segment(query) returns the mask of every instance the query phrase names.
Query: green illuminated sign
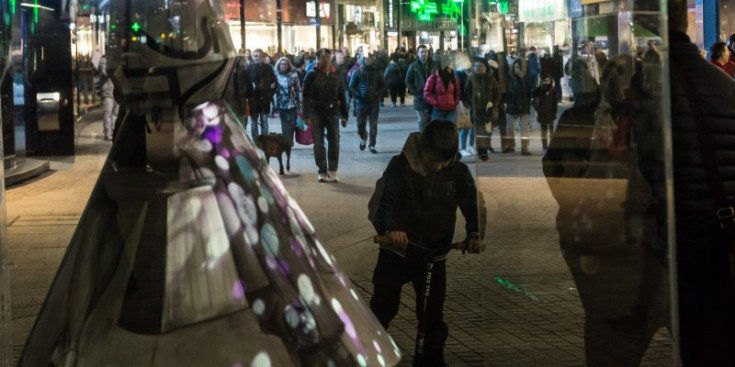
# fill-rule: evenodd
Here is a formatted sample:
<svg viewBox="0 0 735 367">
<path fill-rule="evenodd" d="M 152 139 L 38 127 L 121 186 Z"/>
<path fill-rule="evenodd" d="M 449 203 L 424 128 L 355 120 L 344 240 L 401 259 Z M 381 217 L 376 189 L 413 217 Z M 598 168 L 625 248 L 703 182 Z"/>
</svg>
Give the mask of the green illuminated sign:
<svg viewBox="0 0 735 367">
<path fill-rule="evenodd" d="M 34 19 L 34 23 L 38 23 L 39 15 L 39 6 L 38 8 L 37 6 L 33 8 Z M 34 5 L 38 5 L 38 0 L 34 0 Z"/>
<path fill-rule="evenodd" d="M 135 32 L 137 33 L 140 29 L 140 26 L 138 22 L 134 22 L 131 26 L 131 29 Z"/>
<path fill-rule="evenodd" d="M 496 5 L 498 8 L 500 14 L 508 14 L 509 11 L 509 7 L 508 0 L 491 0 L 489 3 L 492 5 Z"/>
<path fill-rule="evenodd" d="M 452 0 L 448 0 L 443 4 L 441 5 L 442 13 L 445 17 L 454 18 L 459 18 L 461 15 L 461 3 L 457 3 Z"/>
<path fill-rule="evenodd" d="M 437 4 L 429 0 L 413 0 L 410 2 L 411 12 L 418 14 L 417 15 L 417 19 L 420 21 L 432 21 L 434 16 L 438 13 Z"/>
<path fill-rule="evenodd" d="M 10 8 L 10 10 L 11 14 L 15 14 L 15 12 L 16 0 L 9 0 Z"/>
</svg>

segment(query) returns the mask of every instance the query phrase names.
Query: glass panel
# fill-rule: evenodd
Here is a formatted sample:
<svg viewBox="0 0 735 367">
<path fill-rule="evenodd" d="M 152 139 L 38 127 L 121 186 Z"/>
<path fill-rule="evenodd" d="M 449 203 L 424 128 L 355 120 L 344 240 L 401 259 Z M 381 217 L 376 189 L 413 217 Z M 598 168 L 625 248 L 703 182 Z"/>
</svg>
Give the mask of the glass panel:
<svg viewBox="0 0 735 367">
<path fill-rule="evenodd" d="M 69 245 L 59 272 L 21 269 L 38 276 L 39 293 L 52 284 L 40 312 L 31 307 L 19 335 L 30 333 L 20 365 L 147 365 L 151 361 L 184 361 L 193 365 L 410 366 L 416 357 L 451 366 L 671 366 L 677 364 L 673 254 L 668 233 L 671 232 L 666 17 L 660 12 L 664 0 L 89 0 L 62 2 L 0 0 L 15 8 L 13 101 L 29 132 L 18 146 L 40 155 L 39 147 L 73 141 L 70 106 L 80 112 L 91 105 L 83 100 L 98 81 L 110 117 L 120 101 L 117 130 L 108 121 L 98 132 L 116 137 L 108 159 L 84 179 L 90 180 L 91 199 L 84 210 L 74 207 L 75 232 L 33 234 L 20 233 L 14 239 Z M 395 155 L 422 166 L 415 109 L 470 125 L 459 132 L 461 162 L 467 165 L 477 187 L 478 231 L 486 251 L 466 256 L 444 247 L 475 230 L 456 209 L 458 193 L 466 186 L 442 181 L 437 193 L 429 184 L 412 192 L 428 204 L 450 208 L 411 231 L 408 255 L 384 268 L 375 265 L 383 255 L 374 241 L 375 228 L 365 219 L 376 182 Z M 289 108 L 300 93 L 293 79 L 276 79 L 282 55 L 298 69 L 301 86 L 308 71 L 316 69 L 313 51 L 325 47 L 348 53 L 343 64 L 335 54 L 336 73 L 345 87 L 356 73 L 392 76 L 404 82 L 409 65 L 416 61 L 417 45 L 427 45 L 428 68 L 406 98 L 406 108 L 381 108 L 377 151 L 356 133 L 359 86 L 348 102 L 330 85 L 312 88 L 307 108 L 328 109 L 335 114 L 335 129 L 341 132 L 340 184 L 319 183 L 304 110 Z M 420 103 L 432 65 L 451 66 L 463 93 L 461 108 L 444 110 Z M 424 245 L 420 240 L 436 229 L 455 235 Z M 336 125 L 342 107 L 349 103 L 349 124 L 344 130 Z M 402 220 L 429 211 L 401 205 Z M 390 290 L 376 297 L 374 280 L 390 283 Z M 443 162 L 469 177 L 455 155 Z M 106 153 L 110 147 L 94 140 L 85 150 Z M 287 155 L 285 165 L 269 165 L 268 158 Z M 701 25 L 701 1 L 689 11 Z M 428 256 L 427 245 L 450 253 Z M 403 107 L 404 85 L 395 88 Z M 70 74 L 77 82 L 73 104 Z M 0 273 L 0 293 L 9 277 Z M 692 28 L 701 42 L 706 30 Z M 288 139 L 265 134 L 286 131 Z M 5 230 L 0 196 L 0 230 Z"/>
<path fill-rule="evenodd" d="M 643 8 L 642 2 L 615 2 L 519 1 L 517 14 L 487 17 L 488 45 L 505 100 L 492 141 L 502 152 L 489 163 L 477 163 L 478 185 L 488 204 L 488 254 L 477 278 L 483 282 L 483 335 L 488 344 L 484 356 L 486 365 L 523 366 L 565 365 L 614 366 L 668 366 L 676 364 L 670 312 L 672 269 L 676 268 L 668 255 L 667 208 L 659 202 L 665 199 L 667 181 L 664 143 L 669 136 L 668 129 L 665 17 L 657 11 L 659 3 Z M 499 46 L 493 29 L 506 28 L 505 49 Z M 488 16 L 503 12 L 502 7 L 489 9 Z"/>
<path fill-rule="evenodd" d="M 114 130 L 114 142 L 27 341 L 19 364 L 23 366 L 51 365 L 162 365 L 343 366 L 396 365 L 402 353 L 360 297 L 350 279 L 335 266 L 335 257 L 326 251 L 309 220 L 288 193 L 262 153 L 291 148 L 285 137 L 266 134 L 251 139 L 231 107 L 241 106 L 235 98 L 232 106 L 221 99 L 229 85 L 238 82 L 237 99 L 253 88 L 267 103 L 256 100 L 252 103 L 266 112 L 278 81 L 262 50 L 254 53 L 255 58 L 248 72 L 231 73 L 236 57 L 220 3 L 206 0 L 169 1 L 112 0 L 111 7 L 112 30 L 107 55 L 100 62 L 113 92 L 104 94 L 106 110 L 121 101 L 120 124 Z M 323 97 L 339 98 L 345 108 L 342 80 L 327 68 L 327 87 L 317 89 Z M 55 95 L 39 95 L 39 102 L 53 104 Z M 148 125 L 149 114 L 155 124 Z"/>
<path fill-rule="evenodd" d="M 9 268 L 7 235 L 5 180 L 3 179 L 5 170 L 4 158 L 6 154 L 4 149 L 0 149 L 0 161 L 4 162 L 0 167 L 0 213 L 0 365 L 7 366 L 11 365 L 12 354 L 11 349 L 11 339 L 12 333 L 11 322 L 10 275 Z M 12 118 L 8 126 L 8 112 L 12 110 L 12 90 L 8 90 L 12 83 L 12 75 L 9 70 L 11 42 L 10 11 L 6 2 L 0 2 L 0 15 L 4 19 L 0 29 L 0 86 L 0 125 L 2 125 L 2 138 L 0 142 L 4 147 L 8 144 L 14 145 Z M 15 149 L 11 146 L 11 152 Z"/>
</svg>

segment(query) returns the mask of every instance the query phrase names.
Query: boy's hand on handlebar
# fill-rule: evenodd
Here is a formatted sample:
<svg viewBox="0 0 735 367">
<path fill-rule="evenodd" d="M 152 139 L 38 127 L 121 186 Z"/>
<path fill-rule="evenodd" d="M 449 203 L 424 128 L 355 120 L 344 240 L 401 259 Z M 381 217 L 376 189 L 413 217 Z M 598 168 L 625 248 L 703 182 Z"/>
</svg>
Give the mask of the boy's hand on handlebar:
<svg viewBox="0 0 735 367">
<path fill-rule="evenodd" d="M 406 232 L 400 231 L 391 231 L 386 235 L 390 238 L 393 245 L 403 251 L 405 251 L 409 242 L 407 237 Z"/>
<path fill-rule="evenodd" d="M 462 253 L 468 252 L 472 254 L 477 254 L 483 251 L 485 247 L 480 244 L 480 238 L 473 236 L 468 236 L 463 242 L 464 245 L 462 249 Z"/>
</svg>

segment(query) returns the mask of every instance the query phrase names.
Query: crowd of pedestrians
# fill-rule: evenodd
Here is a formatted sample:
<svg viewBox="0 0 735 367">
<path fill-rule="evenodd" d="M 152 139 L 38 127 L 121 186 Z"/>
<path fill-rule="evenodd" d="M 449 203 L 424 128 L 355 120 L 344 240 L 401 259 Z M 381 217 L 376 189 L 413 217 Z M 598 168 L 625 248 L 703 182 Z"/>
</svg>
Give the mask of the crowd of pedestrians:
<svg viewBox="0 0 735 367">
<path fill-rule="evenodd" d="M 280 117 L 282 131 L 292 145 L 299 120 L 309 125 L 314 139 L 314 151 L 319 182 L 332 182 L 340 180 L 337 174 L 339 152 L 340 120 L 344 127 L 350 118 L 356 119 L 356 131 L 360 138 L 358 149 L 376 154 L 381 110 L 389 98 L 390 108 L 405 107 L 407 94 L 411 95 L 419 133 L 430 121 L 440 119 L 457 123 L 463 108 L 468 111 L 470 122 L 459 128 L 460 150 L 461 156 L 477 155 L 482 161 L 487 161 L 490 153 L 496 153 L 491 144 L 492 132 L 499 129 L 501 144 L 500 153 L 516 152 L 516 129 L 520 130 L 521 155 L 530 155 L 531 116 L 536 115 L 542 128 L 543 148 L 547 148 L 556 117 L 557 106 L 561 99 L 561 81 L 565 74 L 569 77 L 574 99 L 583 102 L 590 98 L 589 93 L 599 85 L 600 70 L 589 72 L 589 68 L 599 68 L 590 45 L 586 45 L 564 65 L 561 48 L 537 50 L 534 46 L 521 55 L 509 54 L 503 51 L 479 53 L 477 49 L 466 52 L 433 50 L 431 46 L 421 45 L 412 50 L 400 47 L 389 53 L 385 50 L 371 51 L 360 45 L 353 56 L 348 49 L 304 51 L 294 55 L 275 53 L 272 57 L 262 50 L 242 50 L 235 63 L 235 68 L 225 97 L 246 126 L 250 123 L 250 132 L 253 137 L 269 133 L 268 118 Z"/>
</svg>

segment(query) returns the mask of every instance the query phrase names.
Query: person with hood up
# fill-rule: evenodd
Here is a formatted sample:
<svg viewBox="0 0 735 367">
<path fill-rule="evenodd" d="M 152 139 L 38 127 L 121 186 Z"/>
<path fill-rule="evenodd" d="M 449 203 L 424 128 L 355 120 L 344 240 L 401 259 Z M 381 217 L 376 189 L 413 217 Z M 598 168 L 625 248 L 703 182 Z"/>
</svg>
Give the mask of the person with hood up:
<svg viewBox="0 0 735 367">
<path fill-rule="evenodd" d="M 558 101 L 556 91 L 551 76 L 543 74 L 541 78 L 541 84 L 533 91 L 533 104 L 537 114 L 537 119 L 541 127 L 542 146 L 545 151 L 548 147 L 548 141 L 553 131 L 553 123 L 556 118 Z"/>
<path fill-rule="evenodd" d="M 460 101 L 460 95 L 461 85 L 451 66 L 446 66 L 438 70 L 428 78 L 424 90 L 424 97 L 428 103 L 432 106 L 432 111 L 431 116 L 432 120 L 441 119 L 448 120 L 456 124 L 457 119 L 456 108 Z"/>
<path fill-rule="evenodd" d="M 469 253 L 481 252 L 479 236 L 477 190 L 469 168 L 458 159 L 458 133 L 453 123 L 445 120 L 433 120 L 425 126 L 424 131 L 411 133 L 406 141 L 401 154 L 392 158 L 382 176 L 384 186 L 378 182 L 371 204 L 378 202 L 372 222 L 378 232 L 391 238 L 393 245 L 381 245 L 373 277 L 374 292 L 369 306 L 385 329 L 397 314 L 401 300 L 402 285 L 412 282 L 416 298 L 417 319 L 423 321 L 425 334 L 423 354 L 414 356 L 414 366 L 444 366 L 444 346 L 449 330 L 443 319 L 443 309 L 446 292 L 446 261 L 449 250 L 441 250 L 451 244 L 454 234 L 457 208 L 459 207 L 465 219 L 466 238 L 464 242 Z M 424 304 L 426 264 L 427 260 L 433 263 L 430 292 L 424 308 L 419 305 Z M 437 250 L 432 258 L 416 250 L 415 246 L 409 246 L 409 242 Z"/>
<path fill-rule="evenodd" d="M 517 58 L 512 65 L 510 84 L 508 95 L 506 97 L 507 108 L 506 111 L 510 117 L 508 120 L 506 130 L 509 138 L 515 143 L 515 128 L 520 122 L 521 130 L 521 155 L 530 155 L 530 112 L 533 89 L 530 78 L 527 72 L 527 66 L 524 58 Z M 502 152 L 507 153 L 513 151 L 512 148 L 507 148 Z"/>
<path fill-rule="evenodd" d="M 276 95 L 276 108 L 278 109 L 281 122 L 282 133 L 293 147 L 293 140 L 296 127 L 297 115 L 301 113 L 302 107 L 302 95 L 301 84 L 299 76 L 288 57 L 281 57 L 276 64 L 276 76 L 277 80 Z"/>
<path fill-rule="evenodd" d="M 303 119 L 312 129 L 314 144 L 314 156 L 318 171 L 318 182 L 340 182 L 337 173 L 339 157 L 339 144 L 340 134 L 339 130 L 340 118 L 342 126 L 346 127 L 348 119 L 348 112 L 344 84 L 336 69 L 331 63 L 331 52 L 327 49 L 322 49 L 317 52 L 318 58 L 316 66 L 306 75 L 303 88 Z M 328 152 L 324 142 L 325 129 L 328 145 Z"/>
<path fill-rule="evenodd" d="M 358 133 L 361 139 L 359 146 L 360 151 L 365 151 L 368 135 L 366 127 L 368 119 L 370 124 L 369 145 L 370 152 L 374 154 L 378 153 L 375 147 L 378 129 L 378 120 L 380 107 L 380 100 L 386 91 L 386 84 L 380 68 L 374 64 L 374 56 L 358 55 L 361 67 L 352 74 L 349 85 L 350 94 L 357 100 L 357 127 Z"/>
<path fill-rule="evenodd" d="M 487 61 L 482 58 L 476 58 L 474 65 L 474 71 L 467 82 L 464 95 L 464 102 L 470 109 L 470 115 L 474 128 L 474 132 L 477 137 L 477 154 L 482 161 L 488 160 L 488 151 L 491 150 L 491 141 L 492 129 L 486 130 L 486 124 L 491 123 L 492 110 L 499 107 L 501 99 L 500 87 L 497 81 L 494 77 Z M 470 146 L 474 137 L 470 135 Z"/>
</svg>

